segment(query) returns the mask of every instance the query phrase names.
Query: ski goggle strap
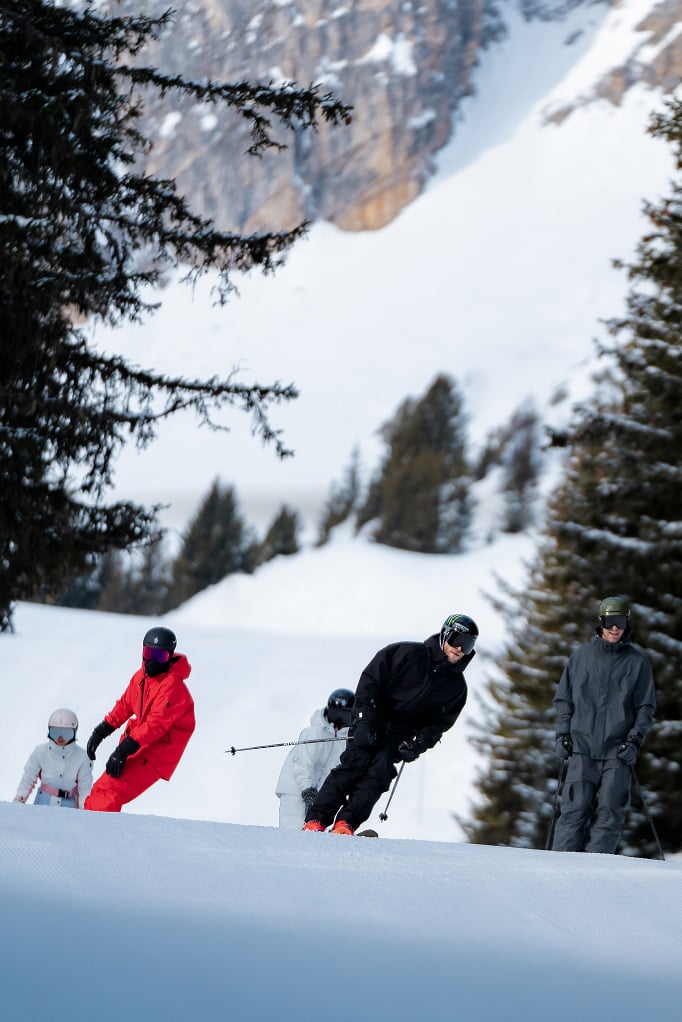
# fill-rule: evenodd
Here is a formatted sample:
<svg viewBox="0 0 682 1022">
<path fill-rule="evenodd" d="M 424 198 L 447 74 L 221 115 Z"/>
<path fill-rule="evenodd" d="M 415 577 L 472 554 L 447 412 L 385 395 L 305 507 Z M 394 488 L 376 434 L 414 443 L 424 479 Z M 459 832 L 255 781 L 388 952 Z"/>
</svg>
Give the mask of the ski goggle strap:
<svg viewBox="0 0 682 1022">
<path fill-rule="evenodd" d="M 161 648 L 149 646 L 143 646 L 143 660 L 148 661 L 153 660 L 161 664 L 170 662 L 171 655 L 170 651 Z"/>
</svg>

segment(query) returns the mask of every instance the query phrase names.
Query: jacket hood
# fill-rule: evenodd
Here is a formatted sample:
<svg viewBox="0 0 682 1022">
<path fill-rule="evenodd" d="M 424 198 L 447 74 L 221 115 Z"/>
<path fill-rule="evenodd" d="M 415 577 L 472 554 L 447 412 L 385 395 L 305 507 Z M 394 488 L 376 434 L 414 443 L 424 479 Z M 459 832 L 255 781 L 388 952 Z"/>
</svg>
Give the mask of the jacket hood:
<svg viewBox="0 0 682 1022">
<path fill-rule="evenodd" d="M 333 730 L 333 726 L 327 720 L 324 714 L 324 708 L 321 708 L 314 711 L 310 719 L 311 726 L 325 728 Z"/>
</svg>

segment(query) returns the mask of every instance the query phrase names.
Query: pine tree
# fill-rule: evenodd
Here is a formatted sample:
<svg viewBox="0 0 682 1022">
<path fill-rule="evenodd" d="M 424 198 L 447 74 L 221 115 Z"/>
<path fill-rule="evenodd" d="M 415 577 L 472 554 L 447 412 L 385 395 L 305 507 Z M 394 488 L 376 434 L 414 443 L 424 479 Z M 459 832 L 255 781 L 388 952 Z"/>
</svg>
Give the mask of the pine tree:
<svg viewBox="0 0 682 1022">
<path fill-rule="evenodd" d="M 371 483 L 365 505 L 358 513 L 358 525 L 364 524 L 370 514 L 378 519 L 372 535 L 377 542 L 403 549 L 426 553 L 453 553 L 461 549 L 471 521 L 470 476 L 466 455 L 465 417 L 461 398 L 454 381 L 444 375 L 438 375 L 421 399 L 405 399 L 391 420 L 383 426 L 381 432 L 389 451 L 377 476 Z"/>
<path fill-rule="evenodd" d="M 317 546 L 324 546 L 328 541 L 334 528 L 348 520 L 355 509 L 360 496 L 361 484 L 360 479 L 359 450 L 356 446 L 352 452 L 351 461 L 340 484 L 333 483 L 323 510 L 318 529 Z"/>
<path fill-rule="evenodd" d="M 241 514 L 237 497 L 234 488 L 230 486 L 224 487 L 216 479 L 184 532 L 180 550 L 172 565 L 171 576 L 167 597 L 167 609 L 172 609 L 183 603 L 198 592 L 234 573 L 250 569 L 246 555 L 250 545 L 250 533 Z"/>
<path fill-rule="evenodd" d="M 275 516 L 262 542 L 256 546 L 254 567 L 263 564 L 277 556 L 291 556 L 299 551 L 299 536 L 301 525 L 299 515 L 284 503 Z"/>
<path fill-rule="evenodd" d="M 541 469 L 540 420 L 531 402 L 526 402 L 515 411 L 507 424 L 494 430 L 488 437 L 478 458 L 473 474 L 477 481 L 485 478 L 493 468 L 499 467 L 501 479 L 500 487 L 504 501 L 500 525 L 502 531 L 512 533 L 523 532 L 535 524 L 535 506 L 537 494 L 537 483 Z"/>
<path fill-rule="evenodd" d="M 115 455 L 128 440 L 143 446 L 153 438 L 157 420 L 190 408 L 206 423 L 220 406 L 235 406 L 253 415 L 255 430 L 283 456 L 288 452 L 267 419 L 271 404 L 296 397 L 294 387 L 240 385 L 233 379 L 187 380 L 141 369 L 93 348 L 79 322 L 98 320 L 110 324 L 142 319 L 156 307 L 143 295 L 158 285 L 169 268 L 185 266 L 190 281 L 212 268 L 218 272 L 217 300 L 227 300 L 234 270 L 272 270 L 304 229 L 245 237 L 222 231 L 194 213 L 172 183 L 135 170 L 149 143 L 139 130 L 145 88 L 230 107 L 250 125 L 253 154 L 279 144 L 271 138 L 271 118 L 297 133 L 324 118 L 334 123 L 348 118 L 348 108 L 312 88 L 191 81 L 140 63 L 144 43 L 169 26 L 170 13 L 158 18 L 112 16 L 93 3 L 74 8 L 46 0 L 5 0 L 0 9 L 0 102 L 3 111 L 0 135 L 0 305 L 2 312 L 0 370 L 0 631 L 10 628 L 14 600 L 63 590 L 65 580 L 84 572 L 91 555 L 145 541 L 154 529 L 154 512 L 126 502 L 106 503 Z"/>
<path fill-rule="evenodd" d="M 528 404 L 516 410 L 509 424 L 502 454 L 504 509 L 502 524 L 502 531 L 510 533 L 518 533 L 530 528 L 534 523 L 534 501 L 536 494 L 536 487 L 541 465 L 540 452 L 540 427 L 537 412 Z"/>
<path fill-rule="evenodd" d="M 494 705 L 487 733 L 479 733 L 478 747 L 489 760 L 479 779 L 481 799 L 468 832 L 473 840 L 542 846 L 558 769 L 550 744 L 554 729 L 551 703 L 564 661 L 576 644 L 588 640 L 601 597 L 622 594 L 631 602 L 634 637 L 645 649 L 653 665 L 658 705 L 656 719 L 636 766 L 664 849 L 678 851 L 682 845 L 682 621 L 682 332 L 682 183 L 674 182 L 671 197 L 644 207 L 652 228 L 638 245 L 634 262 L 627 266 L 630 282 L 626 315 L 607 324 L 614 344 L 601 350 L 610 368 L 602 375 L 594 402 L 578 409 L 567 438 L 568 454 L 564 480 L 549 506 L 543 541 L 527 590 L 506 608 L 510 639 L 503 652 L 504 678 L 491 683 Z M 678 172 L 682 169 L 682 102 L 672 101 L 665 112 L 652 118 L 650 132 L 671 142 Z M 657 854 L 649 823 L 635 803 L 623 832 L 622 849 L 630 853 Z"/>
</svg>

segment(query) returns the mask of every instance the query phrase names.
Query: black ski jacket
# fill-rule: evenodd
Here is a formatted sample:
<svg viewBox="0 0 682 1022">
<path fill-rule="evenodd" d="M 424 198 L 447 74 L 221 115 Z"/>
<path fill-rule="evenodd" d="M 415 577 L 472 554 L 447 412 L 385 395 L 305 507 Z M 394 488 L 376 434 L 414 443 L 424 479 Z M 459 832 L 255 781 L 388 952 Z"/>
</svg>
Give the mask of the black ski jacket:
<svg viewBox="0 0 682 1022">
<path fill-rule="evenodd" d="M 654 682 L 650 663 L 642 648 L 629 641 L 629 629 L 620 642 L 613 644 L 597 635 L 572 653 L 563 672 L 554 700 L 557 734 L 571 733 L 573 752 L 597 759 L 616 758 L 618 747 L 629 738 L 640 747 L 652 723 L 656 706 Z"/>
<path fill-rule="evenodd" d="M 424 748 L 432 748 L 446 731 L 452 727 L 466 703 L 467 687 L 464 677 L 464 670 L 476 654 L 474 650 L 452 666 L 440 648 L 439 635 L 435 634 L 423 642 L 410 641 L 393 643 L 379 650 L 362 673 L 356 690 L 354 713 L 359 714 L 375 728 L 380 739 L 393 736 L 399 739 L 419 735 Z"/>
</svg>

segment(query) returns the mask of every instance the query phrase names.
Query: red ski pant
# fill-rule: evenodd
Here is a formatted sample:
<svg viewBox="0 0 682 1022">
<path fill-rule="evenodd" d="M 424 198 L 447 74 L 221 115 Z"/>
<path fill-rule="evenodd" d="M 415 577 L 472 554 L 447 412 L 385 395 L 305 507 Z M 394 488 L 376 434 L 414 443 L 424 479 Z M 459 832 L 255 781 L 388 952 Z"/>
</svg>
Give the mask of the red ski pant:
<svg viewBox="0 0 682 1022">
<path fill-rule="evenodd" d="M 84 809 L 103 812 L 120 812 L 123 805 L 132 801 L 159 780 L 159 776 L 143 756 L 135 756 L 128 759 L 119 778 L 114 778 L 106 773 L 102 774 L 94 784 L 84 803 Z"/>
</svg>

